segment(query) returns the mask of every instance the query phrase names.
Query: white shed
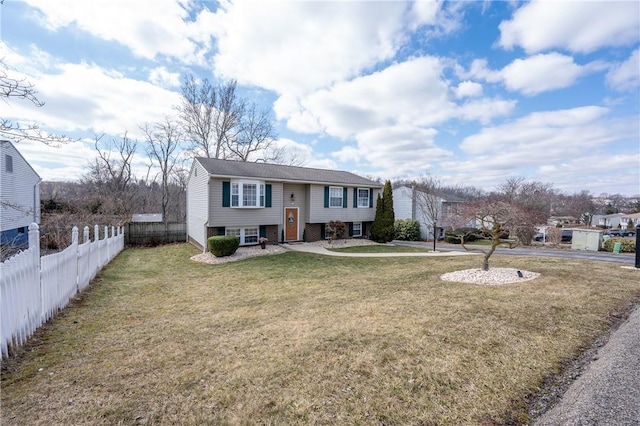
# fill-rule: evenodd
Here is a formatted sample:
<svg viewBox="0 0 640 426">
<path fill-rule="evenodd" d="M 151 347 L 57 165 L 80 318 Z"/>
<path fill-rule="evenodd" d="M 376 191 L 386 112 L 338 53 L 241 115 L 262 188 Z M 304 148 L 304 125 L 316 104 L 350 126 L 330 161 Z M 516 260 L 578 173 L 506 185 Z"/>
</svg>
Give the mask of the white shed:
<svg viewBox="0 0 640 426">
<path fill-rule="evenodd" d="M 571 248 L 575 250 L 599 251 L 601 247 L 602 237 L 602 230 L 582 229 L 573 229 L 572 244 Z"/>
</svg>

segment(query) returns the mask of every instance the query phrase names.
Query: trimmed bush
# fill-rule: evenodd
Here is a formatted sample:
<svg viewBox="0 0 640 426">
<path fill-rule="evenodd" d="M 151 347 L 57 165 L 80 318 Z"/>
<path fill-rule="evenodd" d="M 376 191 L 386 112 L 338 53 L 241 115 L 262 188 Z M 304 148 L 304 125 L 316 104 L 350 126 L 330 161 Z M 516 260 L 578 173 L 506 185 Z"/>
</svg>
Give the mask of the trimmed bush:
<svg viewBox="0 0 640 426">
<path fill-rule="evenodd" d="M 420 225 L 418 221 L 411 219 L 407 219 L 405 220 L 395 220 L 395 238 L 399 240 L 412 241 L 420 241 Z"/>
<path fill-rule="evenodd" d="M 464 236 L 464 242 L 472 242 L 482 238 L 482 233 L 479 229 L 473 228 L 458 228 L 453 230 L 445 232 L 445 236 L 444 240 L 449 243 L 456 244 L 460 244 L 461 242 L 460 236 Z"/>
<path fill-rule="evenodd" d="M 208 251 L 211 252 L 214 256 L 219 257 L 229 256 L 235 253 L 239 247 L 240 241 L 239 237 L 233 236 L 214 236 L 207 239 L 208 247 Z"/>
<path fill-rule="evenodd" d="M 614 246 L 617 242 L 621 243 L 621 248 L 620 253 L 635 253 L 636 247 L 635 243 L 635 239 L 627 238 L 611 238 L 604 242 L 602 249 L 604 251 L 613 252 Z"/>
</svg>

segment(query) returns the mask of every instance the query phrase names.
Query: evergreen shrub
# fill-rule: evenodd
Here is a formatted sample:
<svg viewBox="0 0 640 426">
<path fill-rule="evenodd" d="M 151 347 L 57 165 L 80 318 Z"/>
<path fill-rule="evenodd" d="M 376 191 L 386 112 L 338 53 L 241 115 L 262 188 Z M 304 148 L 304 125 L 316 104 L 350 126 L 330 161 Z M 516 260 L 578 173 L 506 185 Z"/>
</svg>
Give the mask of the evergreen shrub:
<svg viewBox="0 0 640 426">
<path fill-rule="evenodd" d="M 604 251 L 613 252 L 614 247 L 615 243 L 620 242 L 621 244 L 621 248 L 620 253 L 635 253 L 636 248 L 635 239 L 631 238 L 611 238 L 604 242 L 602 249 Z"/>
<path fill-rule="evenodd" d="M 240 239 L 235 236 L 214 236 L 207 239 L 208 246 L 208 251 L 217 257 L 231 256 L 236 252 L 240 244 Z"/>
<path fill-rule="evenodd" d="M 395 239 L 409 241 L 420 241 L 420 225 L 418 221 L 412 219 L 408 219 L 404 220 L 400 219 L 395 221 Z"/>
</svg>

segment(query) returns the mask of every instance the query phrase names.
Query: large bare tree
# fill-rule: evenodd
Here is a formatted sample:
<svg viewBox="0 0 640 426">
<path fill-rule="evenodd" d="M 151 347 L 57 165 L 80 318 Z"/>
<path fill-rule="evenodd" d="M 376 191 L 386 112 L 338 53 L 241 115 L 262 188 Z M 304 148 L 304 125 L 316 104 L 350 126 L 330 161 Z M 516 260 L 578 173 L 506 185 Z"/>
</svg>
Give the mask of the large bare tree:
<svg viewBox="0 0 640 426">
<path fill-rule="evenodd" d="M 71 141 L 71 139 L 63 135 L 52 134 L 44 131 L 35 123 L 30 123 L 16 122 L 4 116 L 4 112 L 2 117 L 0 117 L 0 138 L 6 138 L 18 143 L 23 140 L 31 140 L 44 143 L 48 145 L 54 145 Z M 37 107 L 41 107 L 45 105 L 37 96 L 37 92 L 34 85 L 23 77 L 16 77 L 11 75 L 9 71 L 9 67 L 0 59 L 0 97 L 5 104 L 9 105 L 9 99 L 19 99 L 28 101 Z"/>
<path fill-rule="evenodd" d="M 164 223 L 168 222 L 168 207 L 171 198 L 170 185 L 174 175 L 178 159 L 176 150 L 181 142 L 182 135 L 178 125 L 165 118 L 164 122 L 159 122 L 152 125 L 146 124 L 141 128 L 145 134 L 147 146 L 146 147 L 147 153 L 153 165 L 159 168 L 158 174 L 160 178 L 161 192 L 161 211 Z"/>
<path fill-rule="evenodd" d="M 180 105 L 176 107 L 179 119 L 185 131 L 185 136 L 189 138 L 192 144 L 192 149 L 196 154 L 211 158 L 232 159 L 248 162 L 252 154 L 262 151 L 267 151 L 276 139 L 274 123 L 269 110 L 259 110 L 257 106 L 246 99 L 239 96 L 236 90 L 237 82 L 233 80 L 225 84 L 214 86 L 206 79 L 199 82 L 191 75 L 186 78 L 182 86 L 182 97 Z M 267 160 L 263 154 L 262 159 Z"/>
</svg>

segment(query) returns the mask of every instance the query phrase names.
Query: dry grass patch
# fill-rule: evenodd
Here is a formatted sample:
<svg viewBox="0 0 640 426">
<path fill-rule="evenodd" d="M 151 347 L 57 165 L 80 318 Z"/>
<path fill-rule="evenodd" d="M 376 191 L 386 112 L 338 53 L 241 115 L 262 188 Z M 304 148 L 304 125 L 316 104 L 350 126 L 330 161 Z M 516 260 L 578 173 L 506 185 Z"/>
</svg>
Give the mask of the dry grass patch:
<svg viewBox="0 0 640 426">
<path fill-rule="evenodd" d="M 609 327 L 613 319 L 640 298 L 637 273 L 611 264 L 543 258 L 492 256 L 492 265 L 541 272 L 541 278 L 521 284 L 490 287 L 441 281 L 441 273 L 478 267 L 478 258 L 338 258 L 296 253 L 259 257 L 222 265 L 208 265 L 187 260 L 197 252 L 186 244 L 147 249 L 130 249 L 122 252 L 85 294 L 38 334 L 19 356 L 2 364 L 2 424 L 415 424 L 499 424 L 528 421 L 524 400 L 552 373 Z"/>
</svg>

